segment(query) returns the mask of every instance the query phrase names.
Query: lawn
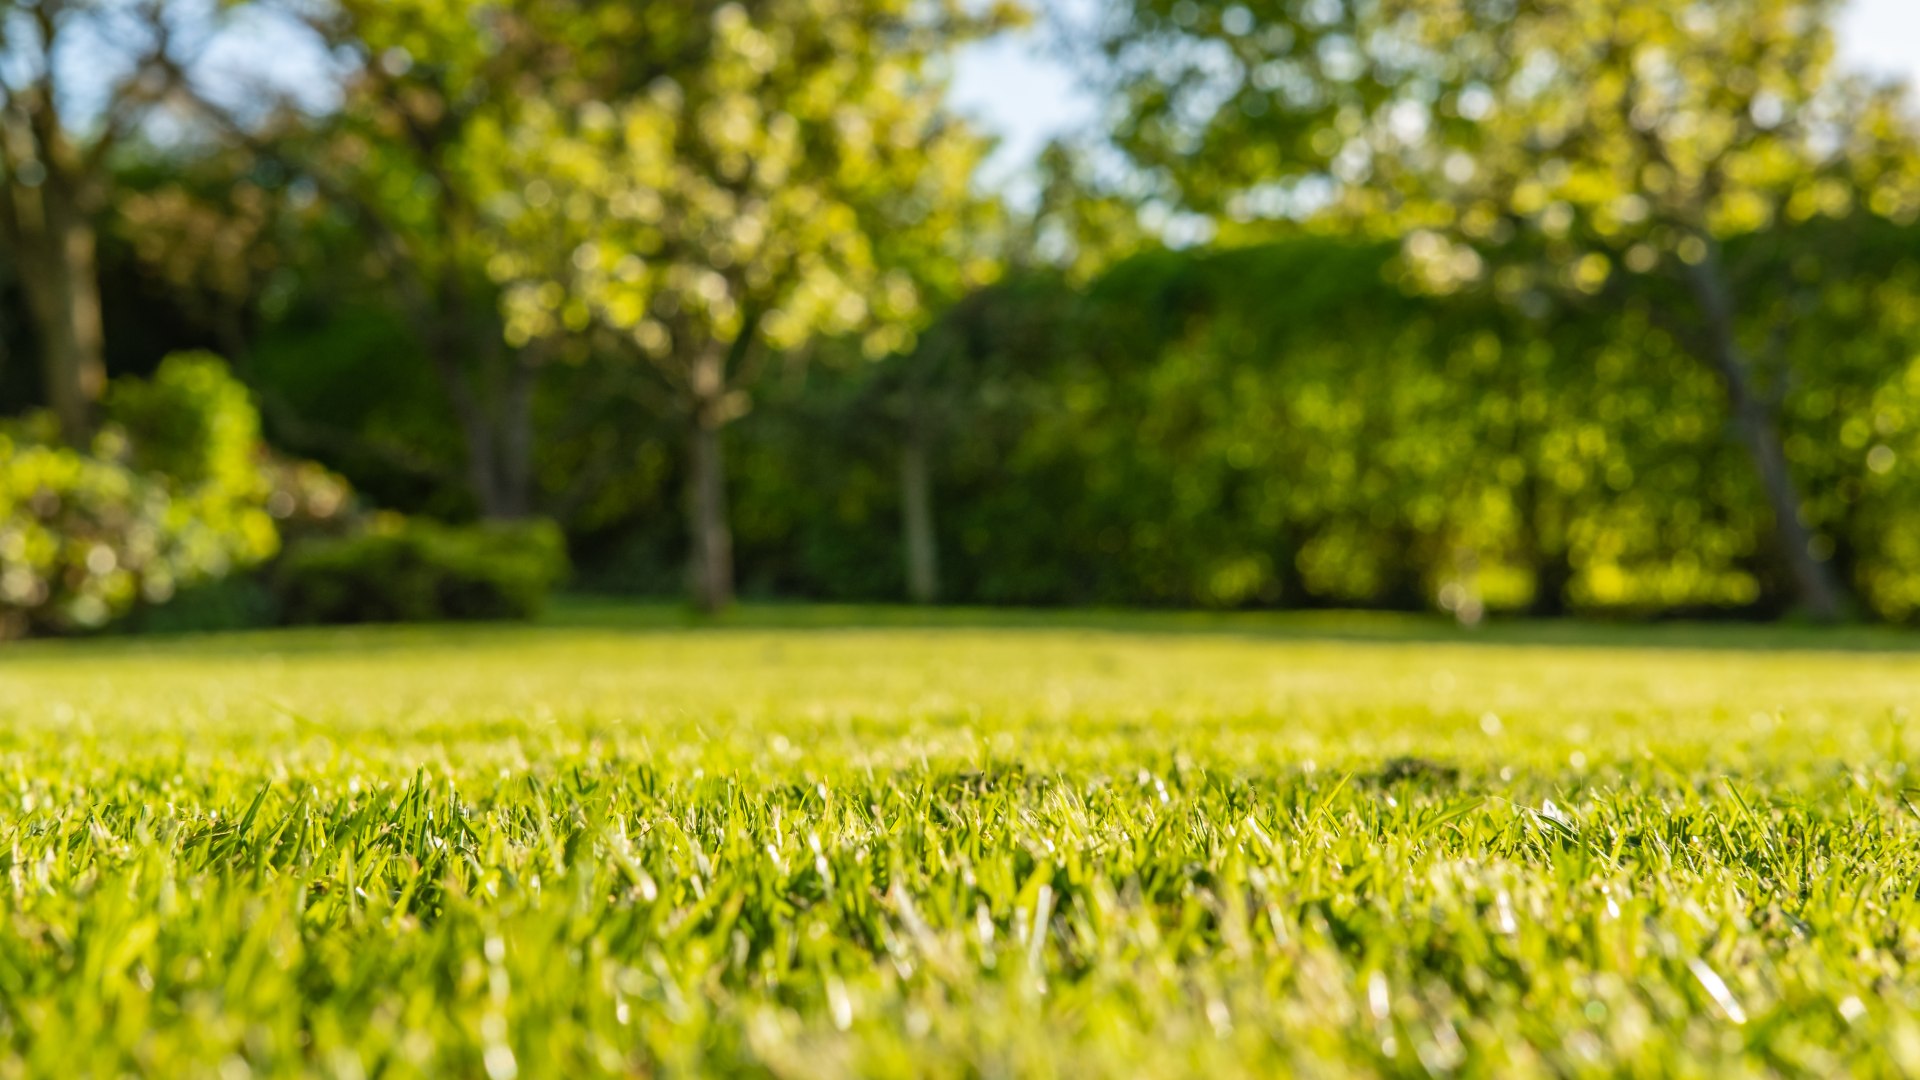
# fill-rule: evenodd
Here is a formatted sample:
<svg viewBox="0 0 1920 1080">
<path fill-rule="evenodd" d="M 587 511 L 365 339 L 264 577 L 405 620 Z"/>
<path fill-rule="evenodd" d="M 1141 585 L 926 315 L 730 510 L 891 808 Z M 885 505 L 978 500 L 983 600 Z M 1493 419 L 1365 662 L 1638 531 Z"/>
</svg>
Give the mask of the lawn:
<svg viewBox="0 0 1920 1080">
<path fill-rule="evenodd" d="M 574 604 L 540 627 L 362 629 L 6 646 L 0 658 L 0 1076 L 579 1076 L 642 1073 L 1045 1075 L 1714 1075 L 1920 1071 L 1920 818 L 1908 793 L 1920 640 L 1879 632 L 1495 626 L 1475 635 L 1424 621 L 1352 616 L 1024 615 L 762 607 L 701 627 L 670 610 Z"/>
</svg>

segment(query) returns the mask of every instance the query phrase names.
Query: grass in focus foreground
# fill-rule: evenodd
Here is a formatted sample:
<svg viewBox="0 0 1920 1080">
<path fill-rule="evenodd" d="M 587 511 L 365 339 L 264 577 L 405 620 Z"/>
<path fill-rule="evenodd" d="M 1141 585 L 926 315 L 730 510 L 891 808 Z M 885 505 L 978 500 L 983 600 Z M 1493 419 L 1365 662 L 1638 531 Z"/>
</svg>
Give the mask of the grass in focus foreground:
<svg viewBox="0 0 1920 1080">
<path fill-rule="evenodd" d="M 0 664 L 0 1076 L 151 1075 L 523 1076 L 719 1072 L 997 1075 L 1548 1074 L 1712 1075 L 1920 1071 L 1920 817 L 1909 797 L 1907 709 L 1920 693 L 1920 658 L 1897 636 L 1838 638 L 1760 630 L 1566 630 L 1542 646 L 1516 627 L 1469 639 L 1422 623 L 1316 618 L 1034 617 L 763 610 L 725 628 L 684 629 L 670 613 L 599 607 L 543 628 L 379 629 L 7 647 Z"/>
</svg>

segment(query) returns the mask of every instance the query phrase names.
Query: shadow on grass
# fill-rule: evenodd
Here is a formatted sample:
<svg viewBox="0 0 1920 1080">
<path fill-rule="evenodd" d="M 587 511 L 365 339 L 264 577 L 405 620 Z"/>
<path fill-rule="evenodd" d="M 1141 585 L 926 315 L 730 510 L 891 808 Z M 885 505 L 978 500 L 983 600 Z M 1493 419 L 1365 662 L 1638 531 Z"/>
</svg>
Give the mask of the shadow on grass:
<svg viewBox="0 0 1920 1080">
<path fill-rule="evenodd" d="M 710 632 L 776 630 L 917 630 L 1076 631 L 1139 635 L 1215 635 L 1283 641 L 1420 644 L 1787 651 L 1920 652 L 1920 632 L 1896 627 L 1855 625 L 1834 627 L 1788 622 L 1616 622 L 1564 619 L 1495 619 L 1471 628 L 1437 615 L 1345 610 L 1226 612 L 1107 609 L 1060 609 L 818 604 L 747 604 L 716 617 L 702 616 L 681 605 L 574 596 L 558 601 L 541 622 L 547 626 L 643 632 Z"/>
</svg>

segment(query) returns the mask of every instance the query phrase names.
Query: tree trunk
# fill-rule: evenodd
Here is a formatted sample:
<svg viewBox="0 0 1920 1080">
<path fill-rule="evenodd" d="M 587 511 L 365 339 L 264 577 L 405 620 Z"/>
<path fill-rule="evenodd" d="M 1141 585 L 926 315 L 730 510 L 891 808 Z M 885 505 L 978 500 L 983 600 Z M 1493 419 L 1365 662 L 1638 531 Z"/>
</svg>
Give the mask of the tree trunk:
<svg viewBox="0 0 1920 1080">
<path fill-rule="evenodd" d="M 1749 388 L 1741 392 L 1730 391 L 1735 420 L 1758 474 L 1775 521 L 1775 540 L 1791 572 L 1798 601 L 1809 616 L 1820 622 L 1835 622 L 1841 615 L 1840 589 L 1828 565 L 1812 553 L 1813 535 L 1800 517 L 1801 502 L 1781 440 L 1769 410 L 1755 400 Z"/>
<path fill-rule="evenodd" d="M 691 381 L 693 395 L 688 466 L 687 503 L 689 538 L 689 584 L 692 601 L 699 610 L 710 615 L 728 607 L 733 599 L 733 562 L 721 437 L 725 418 L 724 352 L 712 348 L 694 360 Z"/>
<path fill-rule="evenodd" d="M 507 358 L 509 368 L 502 398 L 495 492 L 496 504 L 487 511 L 489 518 L 509 520 L 523 518 L 532 511 L 533 431 L 532 400 L 538 373 L 535 359 L 518 349 Z"/>
<path fill-rule="evenodd" d="M 1560 618 L 1569 613 L 1569 593 L 1574 573 L 1564 548 L 1554 551 L 1537 553 L 1534 571 L 1534 595 L 1529 606 L 1529 614 L 1541 618 Z"/>
<path fill-rule="evenodd" d="M 450 304 L 437 316 L 424 312 L 418 319 L 437 376 L 460 429 L 468 487 L 483 520 L 508 521 L 525 517 L 531 510 L 533 438 L 531 407 L 539 370 L 536 361 L 523 350 L 505 351 L 491 339 L 479 337 L 466 318 L 464 305 Z"/>
<path fill-rule="evenodd" d="M 1568 595 L 1574 575 L 1567 546 L 1566 529 L 1558 514 L 1551 513 L 1540 491 L 1544 481 L 1530 470 L 1520 485 L 1518 506 L 1523 546 L 1533 571 L 1534 593 L 1527 612 L 1535 617 L 1553 618 L 1565 616 L 1569 611 Z"/>
<path fill-rule="evenodd" d="M 493 519 L 498 515 L 500 496 L 495 475 L 494 432 L 485 410 L 455 371 L 449 397 L 461 430 L 465 453 L 468 485 L 482 518 Z"/>
<path fill-rule="evenodd" d="M 250 336 L 245 310 L 240 305 L 217 302 L 212 317 L 213 327 L 225 359 L 238 378 L 257 394 L 256 379 L 252 370 Z"/>
<path fill-rule="evenodd" d="M 95 408 L 105 388 L 104 339 L 94 228 L 53 182 L 43 182 L 38 188 L 25 190 L 34 205 L 20 216 L 33 224 L 19 230 L 23 284 L 39 341 L 45 387 L 64 440 L 73 447 L 83 445 L 92 434 Z"/>
<path fill-rule="evenodd" d="M 1754 386 L 1752 363 L 1737 339 L 1734 298 L 1715 250 L 1710 244 L 1708 257 L 1689 268 L 1688 279 L 1705 320 L 1710 363 L 1721 376 L 1736 429 L 1753 464 L 1774 521 L 1773 540 L 1790 573 L 1798 605 L 1810 617 L 1821 622 L 1836 622 L 1842 614 L 1841 589 L 1829 566 L 1813 553 L 1813 534 L 1801 518 L 1802 505 L 1771 407 Z"/>
<path fill-rule="evenodd" d="M 903 535 L 907 592 L 911 601 L 918 604 L 932 604 L 937 600 L 939 589 L 938 555 L 935 531 L 925 425 L 913 417 L 906 426 L 900 452 L 900 473 Z"/>
</svg>

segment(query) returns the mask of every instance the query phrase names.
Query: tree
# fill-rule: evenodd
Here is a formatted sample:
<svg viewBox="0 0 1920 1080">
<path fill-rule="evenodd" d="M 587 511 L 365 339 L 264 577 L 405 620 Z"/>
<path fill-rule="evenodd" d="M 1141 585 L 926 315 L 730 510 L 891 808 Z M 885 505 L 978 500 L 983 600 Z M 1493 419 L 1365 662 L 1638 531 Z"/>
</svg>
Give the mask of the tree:
<svg viewBox="0 0 1920 1080">
<path fill-rule="evenodd" d="M 198 154 L 160 157 L 139 171 L 150 176 L 124 176 L 116 202 L 117 229 L 142 268 L 166 287 L 168 301 L 210 334 L 226 360 L 244 380 L 261 319 L 261 300 L 275 278 L 292 260 L 290 248 L 311 242 L 310 202 L 289 194 L 286 182 L 262 183 L 250 155 L 223 145 Z"/>
<path fill-rule="evenodd" d="M 908 346 L 923 301 L 909 267 L 891 264 L 881 224 L 910 228 L 940 219 L 944 200 L 972 174 L 980 141 L 943 113 L 944 85 L 932 60 L 1003 16 L 970 17 L 959 4 L 925 5 L 902 0 L 763 0 L 707 9 L 704 32 L 634 89 L 532 101 L 516 124 L 501 127 L 488 158 L 502 167 L 490 268 L 504 289 L 507 339 L 515 345 L 595 329 L 606 346 L 655 373 L 669 387 L 687 432 L 686 482 L 690 593 L 703 611 L 719 610 L 731 601 L 734 580 L 722 432 L 751 404 L 751 389 L 774 352 L 791 355 L 819 335 L 858 334 L 876 358 Z"/>
<path fill-rule="evenodd" d="M 973 181 L 988 144 L 959 128 L 937 133 L 948 159 L 932 169 L 899 157 L 871 175 L 865 191 L 852 192 L 852 200 L 873 243 L 875 262 L 894 278 L 904 274 L 919 303 L 909 319 L 916 341 L 880 362 L 881 412 L 893 422 L 899 487 L 904 581 L 908 599 L 921 605 L 935 602 L 941 593 L 934 473 L 939 442 L 955 420 L 955 397 L 976 391 L 964 360 L 948 337 L 924 335 L 930 316 L 962 303 L 999 276 L 1005 257 L 1007 218 L 999 201 L 979 195 Z"/>
<path fill-rule="evenodd" d="M 916 346 L 877 365 L 854 405 L 884 418 L 898 474 L 904 580 L 909 601 L 932 604 L 942 592 L 934 476 L 941 447 L 974 412 L 975 399 L 995 374 L 987 369 L 995 350 L 984 340 L 995 332 L 983 325 L 986 310 L 999 301 L 991 292 L 1004 269 L 1042 274 L 1038 267 L 1058 267 L 1069 280 L 1084 282 L 1122 256 L 1145 245 L 1146 235 L 1132 202 L 1095 184 L 1084 156 L 1058 140 L 1044 149 L 1037 164 L 1037 191 L 1031 207 L 1011 209 L 1001 200 L 983 198 L 972 191 L 972 169 L 919 170 L 918 181 L 937 190 L 882 188 L 860 202 L 868 209 L 879 263 L 908 271 L 926 310 L 941 313 L 917 334 Z M 928 215 L 923 207 L 946 208 Z"/>
<path fill-rule="evenodd" d="M 66 441 L 78 446 L 91 434 L 96 406 L 105 387 L 104 336 L 97 258 L 99 216 L 107 209 L 114 184 L 110 157 L 182 83 L 195 50 L 183 44 L 183 37 L 204 45 L 207 33 L 183 31 L 178 7 L 156 0 L 117 4 L 103 0 L 0 0 L 0 111 L 0 237 L 19 275 L 38 347 L 46 393 Z M 92 86 L 74 85 L 103 78 L 106 83 L 101 101 L 93 102 Z M 89 71 L 83 80 L 74 66 L 83 49 Z"/>
<path fill-rule="evenodd" d="M 482 517 L 515 519 L 531 511 L 531 401 L 538 373 L 536 358 L 504 343 L 480 253 L 481 203 L 492 194 L 469 159 L 474 131 L 512 112 L 519 97 L 538 84 L 546 55 L 516 6 L 476 0 L 452 4 L 377 0 L 342 0 L 308 20 L 332 55 L 348 57 L 339 107 L 316 119 L 284 107 L 272 123 L 238 132 L 253 149 L 308 178 L 323 197 L 366 235 L 375 270 L 404 314 L 457 422 L 464 446 L 467 486 Z"/>
<path fill-rule="evenodd" d="M 490 135 L 512 125 L 524 105 L 571 86 L 618 54 L 645 70 L 649 54 L 632 45 L 684 20 L 667 8 L 635 14 L 634 6 L 612 0 L 341 0 L 316 8 L 290 4 L 341 68 L 341 100 L 317 116 L 284 99 L 265 121 L 245 125 L 210 110 L 243 145 L 310 181 L 321 197 L 365 236 L 375 275 L 406 319 L 458 425 L 464 447 L 467 486 L 482 516 L 505 520 L 533 511 L 533 402 L 549 343 L 507 343 L 499 314 L 498 290 L 486 275 L 486 204 L 503 194 L 490 186 L 499 174 L 485 159 Z"/>
<path fill-rule="evenodd" d="M 1043 148 L 1035 164 L 1037 190 L 1033 205 L 1018 216 L 1007 242 L 1007 260 L 1016 267 L 1057 266 L 1074 283 L 1085 283 L 1115 263 L 1150 246 L 1153 237 L 1142 221 L 1140 201 L 1103 183 L 1086 148 L 1056 139 Z"/>
<path fill-rule="evenodd" d="M 1790 386 L 1780 345 L 1794 304 L 1763 310 L 1748 300 L 1767 261 L 1729 255 L 1763 248 L 1729 242 L 1795 221 L 1860 212 L 1909 217 L 1920 209 L 1911 185 L 1911 138 L 1894 92 L 1846 79 L 1833 68 L 1832 0 L 1728 0 L 1680 5 L 1658 0 L 1378 0 L 1354 3 L 1272 1 L 1218 6 L 1138 0 L 1109 46 L 1123 59 L 1130 112 L 1120 140 L 1163 174 L 1191 205 L 1247 219 L 1310 213 L 1407 233 L 1407 255 L 1428 286 L 1444 291 L 1484 282 L 1519 302 L 1589 305 L 1617 300 L 1630 278 L 1648 278 L 1655 287 L 1630 290 L 1720 383 L 1730 420 L 1772 519 L 1774 546 L 1799 606 L 1818 620 L 1839 617 L 1843 593 L 1823 555 L 1828 543 L 1809 527 L 1778 414 Z M 1821 250 L 1807 249 L 1806 277 L 1816 277 Z M 1147 60 L 1146 43 L 1159 42 L 1163 57 Z"/>
</svg>

